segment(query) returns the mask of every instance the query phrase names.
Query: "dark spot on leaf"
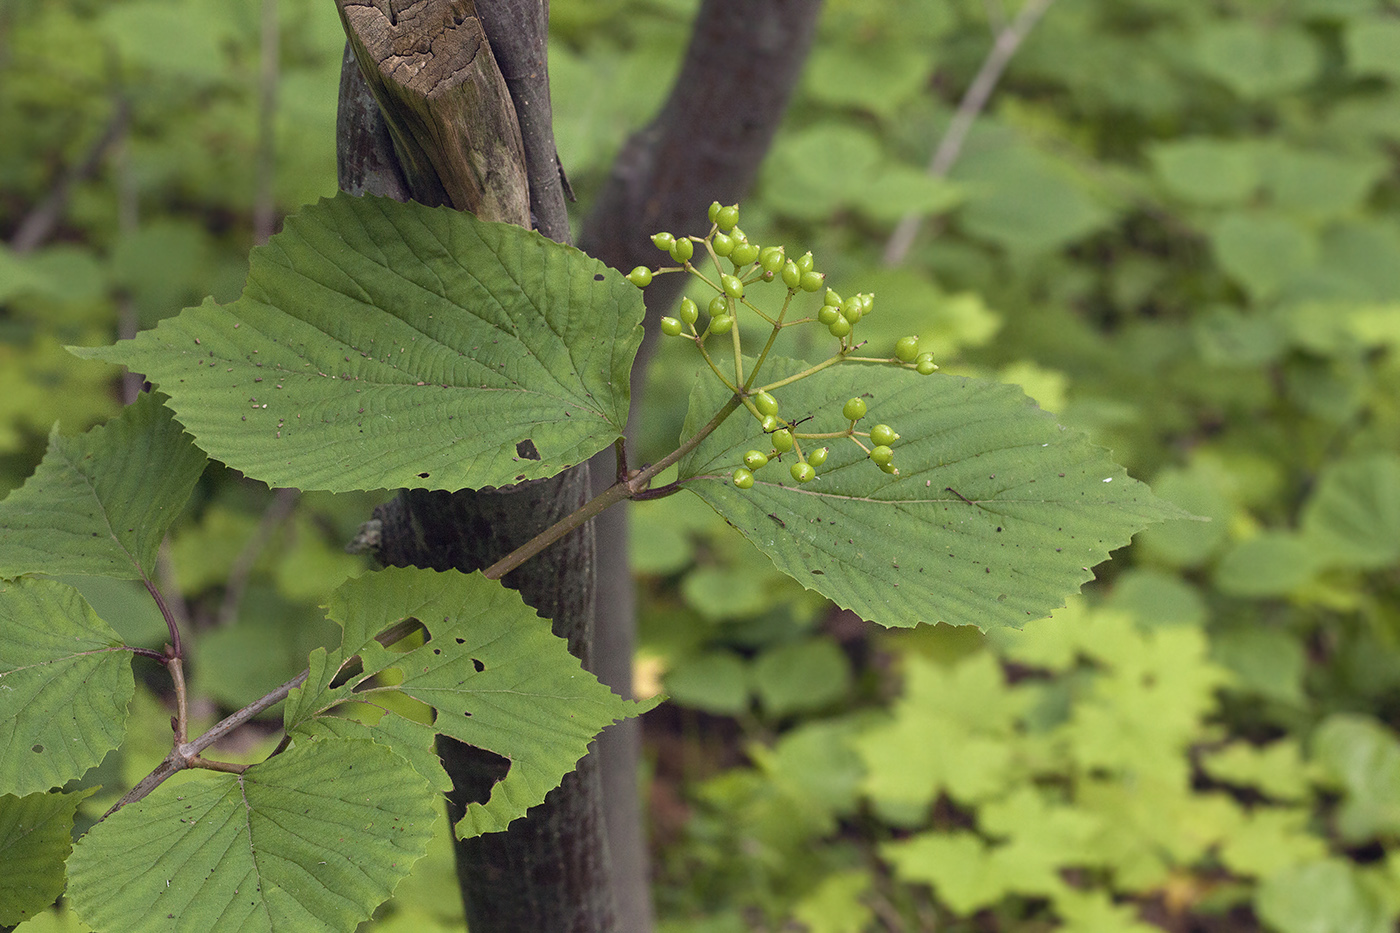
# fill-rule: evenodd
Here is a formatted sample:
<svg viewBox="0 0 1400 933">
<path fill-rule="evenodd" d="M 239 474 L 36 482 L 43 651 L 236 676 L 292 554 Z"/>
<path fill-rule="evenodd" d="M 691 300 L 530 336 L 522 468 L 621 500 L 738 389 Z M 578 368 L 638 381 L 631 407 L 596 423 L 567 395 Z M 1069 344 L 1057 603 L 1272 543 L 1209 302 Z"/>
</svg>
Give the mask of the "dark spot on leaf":
<svg viewBox="0 0 1400 933">
<path fill-rule="evenodd" d="M 456 643 L 460 645 L 465 644 L 465 640 L 459 636 L 455 638 Z"/>
<path fill-rule="evenodd" d="M 42 753 L 46 750 L 42 744 L 36 744 L 31 747 L 31 751 L 35 753 Z"/>
<path fill-rule="evenodd" d="M 476 658 L 472 658 L 471 660 L 474 667 L 477 672 L 481 672 L 485 670 L 485 666 L 483 662 Z"/>
<path fill-rule="evenodd" d="M 540 454 L 531 440 L 526 439 L 516 444 L 516 449 L 517 455 L 525 459 L 537 461 L 541 459 Z"/>
<path fill-rule="evenodd" d="M 604 281 L 604 276 L 600 273 L 594 275 L 594 281 Z"/>
<path fill-rule="evenodd" d="M 429 478 L 430 473 L 426 472 L 420 472 L 417 476 L 424 479 Z"/>
</svg>

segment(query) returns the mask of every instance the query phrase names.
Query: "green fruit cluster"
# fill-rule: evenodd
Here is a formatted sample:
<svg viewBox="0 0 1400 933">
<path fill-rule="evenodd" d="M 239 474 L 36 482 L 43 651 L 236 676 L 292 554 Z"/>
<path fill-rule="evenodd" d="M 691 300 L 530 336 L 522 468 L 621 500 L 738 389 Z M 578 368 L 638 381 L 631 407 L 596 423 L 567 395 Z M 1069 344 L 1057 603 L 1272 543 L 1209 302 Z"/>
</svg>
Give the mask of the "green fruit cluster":
<svg viewBox="0 0 1400 933">
<path fill-rule="evenodd" d="M 860 293 L 844 298 L 828 287 L 811 251 L 791 259 L 783 246 L 764 246 L 751 241 L 739 225 L 739 206 L 711 203 L 707 215 L 712 227 L 705 236 L 682 237 L 668 232 L 655 233 L 651 243 L 677 264 L 653 269 L 640 265 L 626 276 L 636 287 L 646 288 L 659 273 L 688 272 L 713 292 L 703 308 L 708 320 L 701 325 L 701 306 L 689 297 L 682 299 L 674 316 L 663 316 L 658 324 L 663 335 L 691 339 L 710 368 L 757 421 L 770 446 L 748 451 L 731 477 L 737 488 L 752 488 L 756 474 L 772 460 L 790 456 L 789 473 L 798 484 L 815 480 L 829 453 L 828 446 L 805 451 L 802 442 L 828 438 L 850 438 L 884 473 L 896 475 L 893 444 L 900 436 L 884 423 L 862 433 L 855 426 L 867 414 L 867 403 L 861 398 L 850 399 L 841 412 L 848 424 L 844 431 L 824 434 L 798 432 L 795 423 L 780 418 L 775 390 L 829 365 L 848 361 L 894 365 L 928 375 L 938 369 L 931 352 L 921 351 L 916 334 L 897 340 L 893 355 L 884 358 L 854 355 L 865 344 L 854 337 L 858 324 L 874 310 L 874 294 Z M 804 373 L 764 388 L 756 378 L 777 336 L 785 328 L 802 325 L 822 326 L 838 343 L 834 356 Z M 767 324 L 773 330 L 750 373 L 743 373 L 742 335 L 736 324 L 742 310 Z M 751 286 L 780 282 L 787 292 L 777 313 L 770 315 L 751 303 Z M 723 372 L 705 347 L 709 337 L 728 337 L 726 345 L 732 343 L 734 373 Z M 790 308 L 798 295 L 823 293 L 822 304 L 813 316 L 789 319 Z M 698 256 L 709 260 L 701 266 L 692 261 Z"/>
</svg>

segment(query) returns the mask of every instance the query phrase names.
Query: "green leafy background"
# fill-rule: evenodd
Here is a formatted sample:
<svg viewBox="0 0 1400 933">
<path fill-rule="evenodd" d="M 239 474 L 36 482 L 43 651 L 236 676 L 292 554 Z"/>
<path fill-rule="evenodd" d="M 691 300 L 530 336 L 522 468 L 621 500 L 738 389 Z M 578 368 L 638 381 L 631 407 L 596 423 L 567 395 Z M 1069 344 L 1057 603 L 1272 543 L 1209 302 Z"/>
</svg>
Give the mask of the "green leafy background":
<svg viewBox="0 0 1400 933">
<path fill-rule="evenodd" d="M 650 779 L 658 903 L 665 933 L 804 927 L 822 933 L 879 929 L 1135 931 L 1195 926 L 1231 932 L 1389 929 L 1400 910 L 1393 762 L 1400 754 L 1400 629 L 1395 610 L 1400 240 L 1393 152 L 1400 135 L 1400 27 L 1379 0 L 1053 3 L 1017 54 L 946 182 L 921 171 L 1013 3 L 830 0 L 797 98 L 742 218 L 751 239 L 813 250 L 838 292 L 875 291 L 878 311 L 860 325 L 873 343 L 917 332 L 949 373 L 1010 381 L 1182 509 L 1213 520 L 1150 528 L 1052 621 L 1003 638 L 941 627 L 872 632 L 783 575 L 694 495 L 631 509 L 642 602 L 638 689 L 668 691 L 676 703 L 650 714 Z M 0 484 L 17 489 L 39 461 L 55 420 L 68 438 L 116 413 L 115 368 L 73 360 L 64 345 L 103 345 L 212 297 L 236 302 L 247 272 L 261 125 L 272 126 L 275 206 L 285 212 L 334 192 L 334 97 L 344 36 L 324 3 L 281 0 L 279 93 L 270 124 L 258 121 L 259 4 L 246 0 L 21 0 L 0 12 L 0 125 L 24 130 L 0 135 L 0 234 L 6 243 L 67 167 L 80 164 L 124 102 L 132 114 L 97 173 L 75 184 L 57 232 L 26 255 L 0 247 Z M 278 647 L 269 665 L 192 670 L 193 689 L 218 706 L 233 706 L 297 672 L 309 649 L 339 642 L 316 604 L 364 563 L 340 552 L 375 499 L 307 494 L 289 503 L 217 464 L 199 482 L 156 570 L 191 620 L 193 652 L 240 653 L 271 638 Z M 551 60 L 559 149 L 585 214 L 626 134 L 646 121 L 678 67 L 693 0 L 555 1 Z M 138 683 L 124 745 L 83 779 L 106 787 L 78 809 L 82 829 L 168 748 L 168 711 Z M 441 931 L 461 924 L 442 821 L 428 854 L 374 923 L 386 929 Z M 671 449 L 685 417 L 696 362 L 669 343 L 653 367 L 643 460 Z M 166 635 L 133 581 L 67 578 L 126 641 L 158 648 Z M 956 737 L 974 752 L 957 772 L 943 759 L 892 763 L 888 744 L 903 731 Z M 897 268 L 880 257 L 901 206 L 941 211 L 936 227 Z M 984 699 L 985 723 L 956 702 L 933 704 L 958 686 Z M 79 930 L 63 905 L 21 929 Z M 1004 865 L 991 885 L 973 867 Z M 783 351 L 820 359 L 826 346 Z"/>
</svg>

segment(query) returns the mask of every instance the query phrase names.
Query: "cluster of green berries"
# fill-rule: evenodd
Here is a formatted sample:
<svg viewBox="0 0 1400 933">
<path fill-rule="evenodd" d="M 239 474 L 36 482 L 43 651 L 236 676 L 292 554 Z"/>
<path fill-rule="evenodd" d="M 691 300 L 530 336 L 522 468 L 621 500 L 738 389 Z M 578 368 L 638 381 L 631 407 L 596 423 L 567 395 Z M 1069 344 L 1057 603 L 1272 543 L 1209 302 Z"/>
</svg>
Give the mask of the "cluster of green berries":
<svg viewBox="0 0 1400 933">
<path fill-rule="evenodd" d="M 652 243 L 678 265 L 654 269 L 639 265 L 626 276 L 638 288 L 648 287 L 656 274 L 685 271 L 698 277 L 716 291 L 705 306 L 709 323 L 699 327 L 701 308 L 693 299 L 683 298 L 675 315 L 661 318 L 660 329 L 667 336 L 687 336 L 704 351 L 704 339 L 731 333 L 739 306 L 747 307 L 778 331 L 784 327 L 815 321 L 840 342 L 835 359 L 893 364 L 927 375 L 938 369 L 931 352 L 921 352 L 917 335 L 899 339 L 890 358 L 851 357 L 858 346 L 852 335 L 856 327 L 874 308 L 874 295 L 863 293 L 844 298 L 825 285 L 825 274 L 816 270 L 812 252 L 790 259 L 781 245 L 764 247 L 750 241 L 738 226 L 739 206 L 712 203 L 707 214 L 712 227 L 705 237 L 679 237 L 666 231 L 653 235 Z M 884 473 L 899 475 L 893 464 L 893 445 L 899 436 L 889 425 L 877 424 L 867 432 L 856 431 L 856 425 L 867 413 L 866 401 L 855 397 L 846 402 L 841 412 L 848 423 L 845 433 L 809 435 L 794 432 L 795 425 L 778 417 L 778 402 L 768 391 L 743 390 L 746 406 L 759 422 L 772 447 L 768 450 L 753 449 L 743 454 L 743 463 L 731 476 L 737 488 L 752 488 L 756 472 L 772 461 L 791 453 L 790 476 L 798 483 L 812 482 L 830 454 L 827 446 L 804 452 L 801 441 L 829 437 L 849 437 Z M 780 313 L 775 318 L 761 312 L 746 300 L 746 286 L 781 281 L 788 291 Z M 784 323 L 791 302 L 797 294 L 824 291 L 823 303 L 814 318 Z M 717 276 L 709 279 L 692 262 L 699 248 L 711 257 Z M 730 387 L 750 384 L 741 378 Z M 739 337 L 734 336 L 737 359 Z"/>
<path fill-rule="evenodd" d="M 825 463 L 830 452 L 829 446 L 803 452 L 800 442 L 804 435 L 794 433 L 792 424 L 777 418 L 778 405 L 776 399 L 767 391 L 761 391 L 751 398 L 761 418 L 761 424 L 772 445 L 768 452 L 753 448 L 743 455 L 743 465 L 733 471 L 732 480 L 736 488 L 747 489 L 754 485 L 755 473 L 770 462 L 788 453 L 794 454 L 796 461 L 790 465 L 789 472 L 794 481 L 804 484 L 817 478 L 817 472 Z M 842 405 L 842 416 L 849 422 L 844 436 L 848 437 L 865 452 L 866 456 L 884 472 L 893 476 L 900 473 L 893 463 L 893 445 L 901 436 L 887 424 L 876 424 L 867 432 L 856 431 L 856 424 L 868 414 L 868 405 L 864 399 L 854 396 Z M 869 447 L 862 439 L 868 437 Z"/>
</svg>

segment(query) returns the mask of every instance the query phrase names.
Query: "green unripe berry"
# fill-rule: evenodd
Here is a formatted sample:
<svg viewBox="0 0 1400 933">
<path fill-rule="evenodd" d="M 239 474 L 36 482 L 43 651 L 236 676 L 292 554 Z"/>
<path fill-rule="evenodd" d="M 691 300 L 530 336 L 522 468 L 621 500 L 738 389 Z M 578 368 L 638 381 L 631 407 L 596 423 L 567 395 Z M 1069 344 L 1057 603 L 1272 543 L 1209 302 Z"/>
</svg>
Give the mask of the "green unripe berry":
<svg viewBox="0 0 1400 933">
<path fill-rule="evenodd" d="M 816 478 L 816 471 L 810 464 L 798 462 L 791 465 L 790 472 L 792 478 L 799 483 L 807 483 Z"/>
<path fill-rule="evenodd" d="M 763 415 L 761 419 L 761 426 L 765 433 L 771 434 L 779 428 L 782 422 L 774 415 Z"/>
<path fill-rule="evenodd" d="M 828 329 L 832 336 L 839 338 L 843 338 L 847 336 L 851 333 L 852 327 L 851 323 L 844 317 L 838 313 L 830 325 L 828 325 Z"/>
<path fill-rule="evenodd" d="M 819 310 L 817 314 L 817 320 L 824 325 L 829 326 L 842 317 L 839 310 L 836 306 L 828 305 L 823 305 Z"/>
<path fill-rule="evenodd" d="M 722 207 L 717 211 L 713 221 L 721 231 L 727 232 L 733 229 L 737 224 L 739 216 L 739 209 L 737 204 Z"/>
<path fill-rule="evenodd" d="M 893 458 L 893 452 L 891 448 L 887 446 L 881 445 L 872 448 L 869 453 L 869 458 L 878 465 L 882 465 L 889 464 Z"/>
<path fill-rule="evenodd" d="M 730 258 L 733 263 L 738 267 L 746 266 L 754 262 L 759 257 L 760 249 L 757 245 L 747 242 L 743 242 L 736 246 L 732 253 Z"/>
<path fill-rule="evenodd" d="M 900 437 L 888 424 L 878 424 L 870 429 L 870 438 L 872 443 L 876 445 L 883 445 L 887 447 Z"/>
<path fill-rule="evenodd" d="M 676 242 L 675 238 L 671 233 L 665 232 L 659 232 L 651 237 L 651 241 L 655 247 L 660 250 L 669 252 L 674 247 Z"/>
<path fill-rule="evenodd" d="M 718 213 L 722 206 L 718 201 L 714 201 L 709 207 L 707 213 L 707 218 L 711 223 L 715 223 Z"/>
<path fill-rule="evenodd" d="M 766 465 L 769 461 L 768 455 L 756 449 L 748 451 L 744 454 L 743 458 L 744 466 L 751 470 L 757 470 Z"/>
<path fill-rule="evenodd" d="M 782 269 L 786 261 L 783 247 L 770 247 L 762 248 L 758 258 L 758 262 L 765 272 L 775 274 Z"/>
<path fill-rule="evenodd" d="M 873 308 L 873 301 L 874 297 L 872 293 L 862 293 L 855 296 L 860 302 L 863 314 L 869 314 Z"/>
<path fill-rule="evenodd" d="M 881 470 L 887 474 L 894 475 L 898 475 L 899 471 L 892 463 L 879 464 Z"/>
<path fill-rule="evenodd" d="M 832 289 L 828 288 L 825 293 L 824 298 L 824 305 L 839 308 L 842 304 L 842 297 Z"/>
<path fill-rule="evenodd" d="M 790 289 L 795 290 L 799 288 L 801 283 L 801 273 L 794 261 L 789 260 L 784 265 L 781 273 L 784 284 Z"/>
<path fill-rule="evenodd" d="M 776 415 L 779 408 L 776 398 L 766 391 L 760 391 L 754 398 L 755 405 L 761 415 Z"/>
<path fill-rule="evenodd" d="M 683 264 L 687 262 L 692 258 L 694 251 L 694 243 L 688 239 L 682 239 L 676 241 L 674 245 L 670 248 L 670 256 L 675 261 Z"/>
<path fill-rule="evenodd" d="M 699 310 L 695 302 L 689 298 L 683 298 L 680 303 L 678 311 L 678 316 L 683 323 L 693 325 L 698 320 Z"/>
<path fill-rule="evenodd" d="M 811 272 L 814 268 L 814 258 L 812 253 L 809 251 L 795 261 L 800 272 Z"/>
<path fill-rule="evenodd" d="M 906 363 L 914 361 L 918 355 L 919 338 L 913 334 L 899 339 L 896 343 L 894 356 L 899 360 Z"/>
<path fill-rule="evenodd" d="M 825 273 L 819 273 L 809 271 L 801 273 L 800 283 L 800 287 L 803 291 L 810 292 L 814 292 L 820 289 L 824 286 Z"/>
<path fill-rule="evenodd" d="M 926 362 L 924 361 L 932 362 L 934 355 L 931 351 L 921 353 L 916 357 L 916 362 Z"/>
<path fill-rule="evenodd" d="M 653 278 L 653 274 L 651 270 L 643 266 L 638 266 L 631 271 L 627 276 L 628 280 L 637 287 L 643 288 L 650 284 Z"/>
<path fill-rule="evenodd" d="M 724 315 L 728 313 L 728 304 L 724 296 L 718 295 L 710 300 L 707 306 L 707 313 L 712 317 L 716 317 Z"/>
<path fill-rule="evenodd" d="M 709 332 L 716 335 L 723 335 L 728 333 L 732 329 L 734 322 L 734 318 L 726 314 L 712 318 L 709 325 Z"/>
<path fill-rule="evenodd" d="M 663 333 L 668 336 L 677 336 L 682 332 L 683 326 L 682 322 L 676 318 L 667 316 L 660 319 L 660 328 Z"/>
<path fill-rule="evenodd" d="M 819 468 L 825 463 L 829 453 L 829 448 L 823 447 L 810 452 L 807 457 L 807 462 L 814 468 Z"/>
<path fill-rule="evenodd" d="M 864 312 L 862 305 L 858 297 L 853 297 L 845 300 L 841 305 L 841 314 L 853 325 L 859 322 Z"/>
<path fill-rule="evenodd" d="M 847 420 L 856 421 L 863 417 L 867 412 L 867 405 L 865 401 L 858 397 L 853 397 L 844 404 L 842 411 L 843 415 Z"/>
<path fill-rule="evenodd" d="M 794 446 L 794 440 L 789 429 L 785 428 L 772 432 L 771 437 L 774 448 L 781 453 L 784 453 L 792 450 Z"/>
<path fill-rule="evenodd" d="M 720 276 L 721 284 L 726 294 L 735 299 L 742 298 L 744 293 L 744 286 L 741 280 L 737 277 L 727 273 Z"/>
<path fill-rule="evenodd" d="M 736 487 L 742 489 L 750 489 L 754 484 L 755 480 L 752 472 L 746 468 L 740 467 L 733 472 L 732 477 L 733 482 Z"/>
<path fill-rule="evenodd" d="M 917 372 L 922 375 L 929 375 L 938 370 L 939 367 L 929 360 L 919 361 L 916 365 Z"/>
<path fill-rule="evenodd" d="M 712 240 L 712 247 L 716 255 L 722 257 L 727 257 L 732 253 L 736 244 L 733 238 L 723 233 L 717 233 Z"/>
</svg>

